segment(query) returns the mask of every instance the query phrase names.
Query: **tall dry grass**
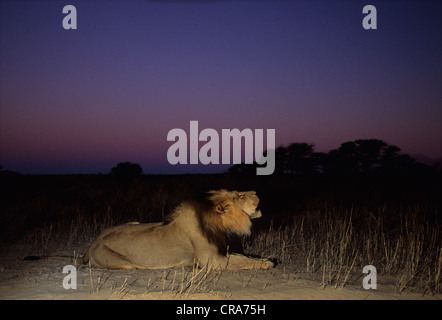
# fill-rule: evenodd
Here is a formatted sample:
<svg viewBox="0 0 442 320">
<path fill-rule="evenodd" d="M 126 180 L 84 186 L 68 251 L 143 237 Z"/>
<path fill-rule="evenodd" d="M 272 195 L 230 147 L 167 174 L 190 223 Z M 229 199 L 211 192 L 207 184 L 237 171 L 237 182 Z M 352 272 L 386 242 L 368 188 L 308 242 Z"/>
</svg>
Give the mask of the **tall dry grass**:
<svg viewBox="0 0 442 320">
<path fill-rule="evenodd" d="M 385 204 L 374 211 L 369 211 L 363 208 L 342 209 L 337 207 L 324 206 L 322 210 L 310 211 L 297 215 L 277 228 L 272 223 L 268 230 L 255 234 L 243 241 L 246 253 L 276 258 L 281 264 L 290 264 L 298 266 L 300 271 L 310 275 L 319 275 L 322 286 L 344 287 L 350 278 L 360 279 L 364 265 L 375 265 L 379 276 L 387 275 L 394 279 L 398 293 L 406 291 L 433 294 L 442 292 L 442 241 L 441 228 L 438 221 L 436 209 L 419 205 L 403 207 L 399 205 Z"/>
</svg>

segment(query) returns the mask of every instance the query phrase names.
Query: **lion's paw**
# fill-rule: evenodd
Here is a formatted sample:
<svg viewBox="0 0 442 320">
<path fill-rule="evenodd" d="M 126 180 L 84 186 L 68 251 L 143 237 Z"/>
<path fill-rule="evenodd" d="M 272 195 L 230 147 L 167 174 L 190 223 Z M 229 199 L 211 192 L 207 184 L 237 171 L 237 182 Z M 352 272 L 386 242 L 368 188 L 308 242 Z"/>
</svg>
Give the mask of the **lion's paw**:
<svg viewBox="0 0 442 320">
<path fill-rule="evenodd" d="M 273 268 L 275 265 L 272 261 L 268 260 L 263 260 L 260 267 L 261 269 L 265 270 Z"/>
</svg>

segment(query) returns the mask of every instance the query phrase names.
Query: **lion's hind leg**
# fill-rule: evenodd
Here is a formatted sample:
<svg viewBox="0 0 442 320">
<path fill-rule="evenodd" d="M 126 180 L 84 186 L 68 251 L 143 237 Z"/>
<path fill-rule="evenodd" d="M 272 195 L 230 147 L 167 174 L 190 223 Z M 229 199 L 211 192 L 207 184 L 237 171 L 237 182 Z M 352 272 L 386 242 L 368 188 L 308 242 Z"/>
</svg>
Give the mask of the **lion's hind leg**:
<svg viewBox="0 0 442 320">
<path fill-rule="evenodd" d="M 274 267 L 274 263 L 269 260 L 265 259 L 262 259 L 250 258 L 243 255 L 237 254 L 229 254 L 228 257 L 227 269 L 229 270 L 248 269 L 262 269 L 264 270 L 269 269 Z"/>
<path fill-rule="evenodd" d="M 94 253 L 90 258 L 91 265 L 102 268 L 109 269 L 136 269 L 138 266 L 132 263 L 123 255 L 119 253 L 114 251 L 105 245 L 100 245 L 95 248 Z"/>
</svg>

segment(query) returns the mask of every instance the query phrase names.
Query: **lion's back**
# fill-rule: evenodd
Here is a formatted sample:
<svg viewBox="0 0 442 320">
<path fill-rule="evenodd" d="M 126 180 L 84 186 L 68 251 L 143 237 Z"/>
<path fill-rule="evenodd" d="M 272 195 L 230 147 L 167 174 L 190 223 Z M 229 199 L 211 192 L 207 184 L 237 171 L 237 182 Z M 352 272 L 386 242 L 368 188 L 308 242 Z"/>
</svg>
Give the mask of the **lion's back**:
<svg viewBox="0 0 442 320">
<path fill-rule="evenodd" d="M 192 243 L 188 234 L 182 231 L 187 228 L 182 228 L 175 223 L 166 224 L 161 222 L 139 224 L 131 223 L 109 228 L 103 231 L 91 245 L 84 256 L 83 261 L 86 262 L 95 256 L 99 255 L 100 260 L 106 260 L 106 255 L 110 252 L 116 252 L 123 257 L 130 257 L 131 263 L 150 268 L 157 268 L 171 267 L 192 264 L 194 257 Z"/>
</svg>

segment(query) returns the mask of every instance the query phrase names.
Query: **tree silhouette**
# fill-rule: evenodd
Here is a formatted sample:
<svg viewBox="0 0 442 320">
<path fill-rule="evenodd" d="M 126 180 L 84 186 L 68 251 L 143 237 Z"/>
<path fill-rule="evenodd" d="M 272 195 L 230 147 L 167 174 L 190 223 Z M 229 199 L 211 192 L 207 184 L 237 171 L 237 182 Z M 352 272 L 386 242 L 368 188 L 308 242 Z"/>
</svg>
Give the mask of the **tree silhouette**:
<svg viewBox="0 0 442 320">
<path fill-rule="evenodd" d="M 128 162 L 122 162 L 117 164 L 117 166 L 113 167 L 111 170 L 110 174 L 114 176 L 125 178 L 130 178 L 139 177 L 143 172 L 142 168 L 140 165 Z"/>
<path fill-rule="evenodd" d="M 393 145 L 389 145 L 384 141 L 376 139 L 358 139 L 358 140 L 346 142 L 341 144 L 340 148 L 330 151 L 325 164 L 326 172 L 331 174 L 352 175 L 356 174 L 383 173 L 407 170 L 411 170 L 416 161 L 407 154 L 400 154 L 401 149 Z"/>
<path fill-rule="evenodd" d="M 418 171 L 423 172 L 423 164 L 419 164 L 411 157 L 407 154 L 400 154 L 401 149 L 396 146 L 388 144 L 384 141 L 376 139 L 360 139 L 353 141 L 349 141 L 342 143 L 338 149 L 332 150 L 328 153 L 324 153 L 314 152 L 314 144 L 302 143 L 292 143 L 286 147 L 282 146 L 275 149 L 275 175 L 285 174 L 300 175 L 326 174 L 336 176 L 356 176 L 372 174 L 400 174 L 406 172 Z M 251 175 L 255 173 L 256 164 L 252 165 L 239 164 L 230 168 L 228 172 L 246 175 Z"/>
<path fill-rule="evenodd" d="M 328 154 L 325 165 L 325 172 L 332 174 L 354 174 L 358 172 L 357 147 L 354 142 L 346 142 L 341 144 L 340 148 L 336 150 L 331 150 Z"/>
<path fill-rule="evenodd" d="M 287 169 L 290 173 L 299 175 L 310 174 L 313 172 L 314 163 L 313 162 L 313 152 L 314 146 L 310 144 L 304 143 L 291 143 L 287 148 Z"/>
<path fill-rule="evenodd" d="M 389 146 L 384 141 L 375 139 L 368 139 L 364 140 L 360 139 L 355 141 L 357 148 L 357 156 L 358 164 L 360 172 L 364 173 L 368 173 L 374 169 L 379 168 L 382 162 L 382 158 L 385 153 L 385 149 Z"/>
<path fill-rule="evenodd" d="M 275 174 L 286 174 L 309 175 L 323 172 L 323 164 L 325 155 L 327 154 L 314 152 L 314 145 L 306 143 L 293 143 L 286 147 L 280 146 L 275 151 L 275 161 L 276 163 Z"/>
</svg>

